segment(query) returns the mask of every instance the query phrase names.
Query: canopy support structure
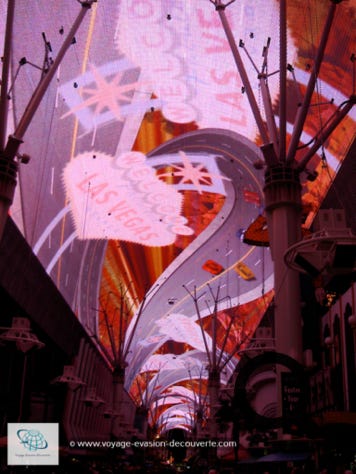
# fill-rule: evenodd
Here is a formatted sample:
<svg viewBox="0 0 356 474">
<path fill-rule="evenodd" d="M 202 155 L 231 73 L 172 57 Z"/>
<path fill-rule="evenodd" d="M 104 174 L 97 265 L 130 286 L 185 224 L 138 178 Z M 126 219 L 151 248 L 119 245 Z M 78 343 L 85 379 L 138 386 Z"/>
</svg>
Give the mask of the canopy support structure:
<svg viewBox="0 0 356 474">
<path fill-rule="evenodd" d="M 60 49 L 56 58 L 47 72 L 43 75 L 36 88 L 13 134 L 8 137 L 7 144 L 0 151 L 0 240 L 1 240 L 6 222 L 9 209 L 13 201 L 15 190 L 17 183 L 18 159 L 18 150 L 23 141 L 24 136 L 56 72 L 72 42 L 78 29 L 83 21 L 86 14 L 91 7 L 97 0 L 88 0 L 80 3 L 82 7 Z M 12 22 L 14 14 L 14 8 L 15 0 L 10 0 L 9 2 L 7 34 L 5 43 L 6 65 L 9 60 L 12 31 Z M 4 109 L 2 119 L 6 118 L 6 109 L 7 93 L 7 80 L 2 85 L 0 110 Z M 8 74 L 8 70 L 8 65 L 5 69 L 5 74 Z"/>
<path fill-rule="evenodd" d="M 264 81 L 268 75 L 262 73 L 258 75 L 266 109 L 267 131 L 254 97 L 252 89 L 241 59 L 224 9 L 232 3 L 221 0 L 210 0 L 218 13 L 251 106 L 262 140 L 261 150 L 264 154 L 266 167 L 264 192 L 265 196 L 265 204 L 272 256 L 274 263 L 276 350 L 292 357 L 298 361 L 302 362 L 302 329 L 300 305 L 300 286 L 298 273 L 285 265 L 284 256 L 289 247 L 301 239 L 302 215 L 300 173 L 305 170 L 308 163 L 315 153 L 350 110 L 355 102 L 354 96 L 339 108 L 328 125 L 316 135 L 314 144 L 298 164 L 296 157 L 301 135 L 303 131 L 333 22 L 337 6 L 340 0 L 329 0 L 331 2 L 315 58 L 314 64 L 303 100 L 299 108 L 290 144 L 288 150 L 286 145 L 287 123 L 287 113 L 286 74 L 290 67 L 287 62 L 287 0 L 281 0 L 279 24 L 280 37 L 279 64 L 280 89 L 279 108 L 279 130 L 276 135 L 268 99 L 268 86 Z M 270 146 L 272 140 L 274 149 Z"/>
<path fill-rule="evenodd" d="M 11 44 L 13 29 L 13 25 L 15 5 L 15 0 L 9 0 L 8 4 L 4 45 L 1 86 L 0 105 L 0 150 L 3 150 L 5 145 L 8 115 L 8 103 L 9 99 L 8 94 L 11 57 Z"/>
</svg>

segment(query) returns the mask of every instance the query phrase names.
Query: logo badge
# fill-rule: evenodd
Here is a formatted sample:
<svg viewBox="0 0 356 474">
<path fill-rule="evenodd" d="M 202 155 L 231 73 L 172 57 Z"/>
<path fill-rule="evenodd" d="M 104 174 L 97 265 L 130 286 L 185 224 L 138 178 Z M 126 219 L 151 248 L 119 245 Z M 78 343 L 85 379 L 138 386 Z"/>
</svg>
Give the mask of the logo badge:
<svg viewBox="0 0 356 474">
<path fill-rule="evenodd" d="M 58 465 L 59 461 L 58 451 L 59 445 L 58 438 L 58 432 L 59 428 L 57 423 L 8 423 L 8 465 Z"/>
</svg>

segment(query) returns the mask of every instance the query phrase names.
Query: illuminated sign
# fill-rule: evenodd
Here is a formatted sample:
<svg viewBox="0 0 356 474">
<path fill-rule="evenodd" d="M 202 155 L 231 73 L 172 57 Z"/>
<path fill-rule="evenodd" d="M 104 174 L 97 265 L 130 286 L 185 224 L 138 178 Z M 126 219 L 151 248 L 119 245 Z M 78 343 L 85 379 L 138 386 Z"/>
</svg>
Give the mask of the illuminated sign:
<svg viewBox="0 0 356 474">
<path fill-rule="evenodd" d="M 194 319 L 178 313 L 172 313 L 156 321 L 155 323 L 158 328 L 160 333 L 165 335 L 175 341 L 189 344 L 193 347 L 204 353 L 205 351 L 205 347 L 202 335 L 202 330 L 199 324 Z M 210 337 L 207 333 L 205 337 L 209 345 L 211 341 Z"/>
<path fill-rule="evenodd" d="M 64 180 L 69 196 L 78 239 L 117 239 L 129 241 L 151 246 L 164 246 L 173 243 L 177 235 L 191 235 L 194 231 L 186 225 L 187 219 L 180 215 L 183 197 L 177 190 L 163 182 L 156 175 L 155 170 L 146 164 L 146 158 L 144 154 L 139 152 L 130 152 L 122 154 L 116 159 L 105 154 L 97 153 L 85 153 L 78 156 L 67 165 L 64 171 Z"/>
<path fill-rule="evenodd" d="M 123 122 L 129 115 L 142 115 L 150 109 L 161 105 L 157 99 L 150 99 L 151 91 L 147 84 L 143 84 L 138 78 L 137 68 L 124 57 L 97 67 L 93 64 L 90 65 L 90 70 L 78 76 L 59 87 L 59 92 L 69 109 L 61 118 L 63 119 L 74 114 L 87 133 L 101 126 L 113 121 Z"/>
<path fill-rule="evenodd" d="M 153 0 L 129 0 L 121 3 L 117 31 L 117 47 L 134 63 L 141 67 L 143 77 L 152 83 L 154 94 L 163 101 L 162 112 L 166 119 L 178 123 L 196 121 L 200 127 L 218 127 L 238 130 L 244 135 L 251 136 L 256 134 L 254 119 L 249 109 L 247 98 L 241 92 L 242 84 L 228 43 L 218 15 L 212 5 L 205 0 L 196 0 L 193 7 L 184 0 L 160 2 Z M 271 71 L 278 70 L 278 42 L 274 41 L 275 35 L 274 27 L 278 12 L 278 1 L 272 4 L 260 1 L 251 6 L 248 0 L 241 1 L 226 10 L 232 30 L 237 32 L 244 41 L 252 58 L 259 58 L 269 36 L 273 38 L 270 46 L 269 67 Z M 255 66 L 247 59 L 245 66 L 257 95 L 258 81 Z M 289 59 L 292 63 L 296 52 L 293 43 L 289 40 Z M 269 81 L 273 98 L 278 92 L 278 81 Z M 253 25 L 258 25 L 258 31 L 252 32 Z M 189 37 L 189 49 L 185 46 Z"/>
<path fill-rule="evenodd" d="M 258 193 L 245 188 L 243 191 L 243 197 L 246 202 L 249 202 L 257 205 L 258 206 L 262 205 L 261 204 L 261 198 L 259 194 Z"/>
</svg>

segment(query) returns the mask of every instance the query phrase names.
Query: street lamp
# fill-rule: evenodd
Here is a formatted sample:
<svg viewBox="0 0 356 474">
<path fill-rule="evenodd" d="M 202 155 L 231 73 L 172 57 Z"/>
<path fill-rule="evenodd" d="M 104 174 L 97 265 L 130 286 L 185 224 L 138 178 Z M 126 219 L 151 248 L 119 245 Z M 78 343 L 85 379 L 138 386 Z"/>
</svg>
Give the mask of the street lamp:
<svg viewBox="0 0 356 474">
<path fill-rule="evenodd" d="M 75 391 L 77 390 L 86 384 L 76 375 L 74 366 L 70 365 L 65 365 L 63 369 L 63 374 L 59 376 L 52 380 L 51 384 L 67 384 L 70 390 Z"/>
<path fill-rule="evenodd" d="M 30 321 L 26 318 L 20 317 L 16 317 L 12 319 L 12 324 L 10 328 L 0 327 L 0 330 L 4 330 L 4 332 L 0 334 L 0 341 L 15 342 L 17 349 L 24 353 L 26 353 L 30 350 L 34 348 L 40 349 L 45 346 L 31 330 Z"/>
<path fill-rule="evenodd" d="M 25 383 L 27 370 L 27 358 L 28 352 L 32 349 L 40 349 L 45 346 L 31 330 L 30 321 L 26 318 L 20 317 L 16 317 L 12 319 L 12 324 L 10 328 L 0 327 L 0 330 L 5 331 L 0 334 L 0 341 L 9 342 L 14 342 L 17 349 L 24 353 L 24 358 L 21 383 L 20 399 L 19 403 L 18 422 L 20 422 L 22 417 L 24 396 Z"/>
</svg>

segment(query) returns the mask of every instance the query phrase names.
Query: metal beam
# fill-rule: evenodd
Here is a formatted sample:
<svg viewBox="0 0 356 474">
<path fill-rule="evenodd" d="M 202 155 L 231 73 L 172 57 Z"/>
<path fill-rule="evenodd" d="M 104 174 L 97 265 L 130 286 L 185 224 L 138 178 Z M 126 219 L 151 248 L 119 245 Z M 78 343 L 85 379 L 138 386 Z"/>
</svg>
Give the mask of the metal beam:
<svg viewBox="0 0 356 474">
<path fill-rule="evenodd" d="M 299 110 L 293 132 L 287 155 L 287 162 L 291 163 L 295 158 L 300 139 L 308 112 L 311 100 L 314 90 L 317 78 L 319 73 L 325 50 L 335 13 L 336 8 L 336 4 L 332 3 L 330 6 L 319 46 L 317 51 L 313 68 L 309 80 L 303 102 Z"/>
<path fill-rule="evenodd" d="M 6 138 L 8 115 L 8 85 L 11 57 L 11 46 L 14 14 L 15 4 L 15 0 L 9 0 L 8 4 L 6 26 L 6 31 L 5 35 L 3 59 L 1 85 L 0 108 L 0 150 L 4 149 Z"/>
<path fill-rule="evenodd" d="M 261 137 L 264 144 L 269 144 L 269 139 L 268 134 L 266 130 L 265 124 L 263 120 L 254 94 L 247 74 L 237 46 L 229 24 L 225 14 L 224 8 L 217 8 L 218 13 L 228 41 L 239 73 L 253 114 Z"/>
<path fill-rule="evenodd" d="M 286 0 L 280 0 L 280 49 L 279 56 L 280 54 L 279 63 L 280 89 L 279 108 L 279 161 L 286 161 L 286 130 L 287 118 L 286 113 L 287 107 L 286 100 L 287 78 L 286 79 L 287 67 L 287 15 Z"/>
<path fill-rule="evenodd" d="M 73 39 L 87 12 L 96 0 L 89 0 L 81 2 L 82 7 L 70 30 L 59 51 L 57 56 L 48 72 L 42 77 L 35 90 L 13 134 L 9 136 L 5 148 L 0 150 L 0 240 L 1 240 L 9 209 L 13 201 L 17 180 L 17 170 L 18 166 L 16 158 L 20 146 L 23 141 L 23 137 L 47 90 L 49 85 L 53 78 L 68 49 L 72 43 Z"/>
<path fill-rule="evenodd" d="M 306 154 L 298 164 L 297 169 L 303 171 L 310 160 L 313 156 L 328 138 L 335 129 L 349 112 L 356 103 L 356 96 L 352 96 L 349 101 L 345 102 L 342 109 L 342 105 L 336 110 L 332 117 L 328 126 L 323 129 L 319 132 L 319 136 L 316 138 L 314 143 L 311 147 Z"/>
</svg>

